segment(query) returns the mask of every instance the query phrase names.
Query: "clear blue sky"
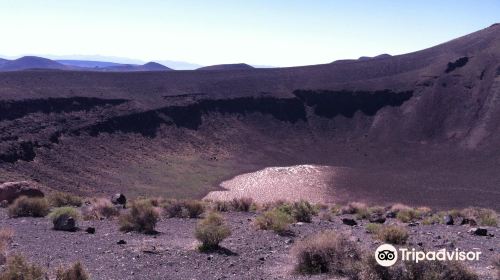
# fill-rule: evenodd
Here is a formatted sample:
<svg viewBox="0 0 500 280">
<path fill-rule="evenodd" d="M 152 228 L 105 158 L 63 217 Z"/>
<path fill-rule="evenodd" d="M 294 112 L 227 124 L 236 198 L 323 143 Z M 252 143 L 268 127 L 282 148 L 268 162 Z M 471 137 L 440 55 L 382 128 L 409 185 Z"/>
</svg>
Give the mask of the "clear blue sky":
<svg viewBox="0 0 500 280">
<path fill-rule="evenodd" d="M 243 62 L 254 64 L 285 66 L 326 63 L 337 59 L 376 55 L 381 53 L 400 54 L 422 49 L 486 27 L 500 20 L 500 0 L 423 0 L 415 1 L 391 0 L 354 1 L 286 0 L 218 0 L 204 1 L 180 0 L 174 1 L 164 0 L 0 0 L 0 56 L 17 56 L 25 54 L 82 55 L 99 55 L 125 57 L 146 61 L 167 59 L 187 61 L 204 65 Z"/>
</svg>

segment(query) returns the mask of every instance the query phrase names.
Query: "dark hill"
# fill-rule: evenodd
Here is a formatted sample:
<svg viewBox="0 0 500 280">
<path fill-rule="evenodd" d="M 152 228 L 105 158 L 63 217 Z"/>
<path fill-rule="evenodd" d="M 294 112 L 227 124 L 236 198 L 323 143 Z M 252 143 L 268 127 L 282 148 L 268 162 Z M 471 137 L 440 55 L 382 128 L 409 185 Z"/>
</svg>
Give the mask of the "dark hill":
<svg viewBox="0 0 500 280">
<path fill-rule="evenodd" d="M 254 69 L 254 67 L 244 63 L 239 63 L 237 64 L 224 64 L 208 66 L 198 68 L 197 70 L 237 70 Z"/>
<path fill-rule="evenodd" d="M 4 181 L 31 178 L 55 188 L 90 194 L 122 191 L 133 194 L 158 194 L 176 197 L 201 197 L 211 190 L 218 189 L 218 182 L 242 172 L 254 171 L 263 167 L 302 164 L 320 164 L 340 167 L 342 171 L 332 176 L 332 198 L 370 201 L 376 203 L 398 202 L 439 207 L 458 207 L 474 205 L 498 208 L 500 177 L 498 144 L 500 140 L 500 101 L 500 26 L 496 25 L 434 47 L 404 55 L 310 66 L 254 70 L 134 72 L 29 71 L 0 73 L 0 177 Z"/>
<path fill-rule="evenodd" d="M 32 56 L 25 56 L 15 60 L 7 60 L 2 63 L 0 61 L 0 71 L 14 71 L 30 69 L 69 69 L 68 67 L 52 60 L 40 57 Z"/>
</svg>

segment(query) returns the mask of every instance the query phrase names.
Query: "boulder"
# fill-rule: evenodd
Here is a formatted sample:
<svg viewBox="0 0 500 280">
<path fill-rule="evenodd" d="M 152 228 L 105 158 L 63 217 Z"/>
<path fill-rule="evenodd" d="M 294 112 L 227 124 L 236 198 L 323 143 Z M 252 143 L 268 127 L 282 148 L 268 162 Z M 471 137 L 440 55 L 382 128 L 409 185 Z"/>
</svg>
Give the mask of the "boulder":
<svg viewBox="0 0 500 280">
<path fill-rule="evenodd" d="M 37 183 L 29 181 L 19 181 L 15 182 L 7 182 L 0 184 L 0 201 L 8 201 L 6 202 L 11 203 L 16 199 L 21 196 L 36 197 L 44 197 L 44 194 Z"/>
<path fill-rule="evenodd" d="M 468 231 L 472 234 L 480 236 L 487 236 L 488 234 L 487 229 L 481 228 L 472 228 Z"/>
<path fill-rule="evenodd" d="M 454 225 L 454 220 L 452 216 L 450 215 L 445 215 L 443 218 L 443 223 L 446 225 Z"/>
<path fill-rule="evenodd" d="M 385 223 L 386 219 L 382 214 L 371 214 L 369 218 L 369 222 L 374 223 L 381 223 L 379 224 Z"/>
<path fill-rule="evenodd" d="M 386 213 L 386 218 L 396 218 L 397 214 L 397 213 L 393 211 L 389 211 L 387 212 Z"/>
<path fill-rule="evenodd" d="M 63 214 L 58 217 L 53 221 L 54 227 L 55 230 L 68 231 L 75 231 L 76 229 L 76 222 L 74 218 L 66 214 Z"/>
<path fill-rule="evenodd" d="M 118 194 L 114 194 L 111 198 L 111 202 L 116 205 L 125 205 L 127 200 L 125 196 L 126 195 L 124 195 L 120 193 L 116 193 Z"/>
<path fill-rule="evenodd" d="M 94 227 L 88 227 L 86 230 L 87 233 L 91 234 L 95 234 L 96 230 Z"/>
<path fill-rule="evenodd" d="M 344 218 L 342 220 L 343 224 L 350 225 L 348 226 L 353 226 L 357 225 L 357 223 L 354 219 Z"/>
</svg>

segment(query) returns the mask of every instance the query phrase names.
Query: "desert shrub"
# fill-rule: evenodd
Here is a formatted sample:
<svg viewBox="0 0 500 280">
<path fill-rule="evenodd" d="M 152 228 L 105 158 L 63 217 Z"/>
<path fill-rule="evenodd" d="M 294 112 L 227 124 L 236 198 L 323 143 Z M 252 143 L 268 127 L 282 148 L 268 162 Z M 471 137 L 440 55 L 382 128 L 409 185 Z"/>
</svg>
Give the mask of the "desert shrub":
<svg viewBox="0 0 500 280">
<path fill-rule="evenodd" d="M 83 202 L 82 198 L 73 194 L 65 192 L 54 192 L 50 194 L 49 193 L 48 200 L 51 206 L 56 207 L 71 206 L 78 207 L 82 206 Z"/>
<path fill-rule="evenodd" d="M 165 215 L 170 218 L 198 218 L 204 213 L 205 209 L 204 205 L 201 201 L 193 200 L 170 200 L 163 206 Z"/>
<path fill-rule="evenodd" d="M 66 207 L 61 207 L 55 208 L 50 212 L 49 217 L 54 223 L 60 216 L 65 215 L 66 215 L 73 218 L 75 221 L 80 219 L 81 216 L 79 211 L 76 208 L 68 206 L 64 206 Z"/>
<path fill-rule="evenodd" d="M 235 211 L 245 212 L 249 212 L 251 208 L 253 201 L 253 199 L 249 197 L 244 197 L 240 198 L 235 198 L 230 202 L 231 206 L 231 208 Z"/>
<path fill-rule="evenodd" d="M 159 218 L 159 211 L 153 206 L 149 203 L 145 201 L 138 201 L 133 203 L 129 212 L 120 216 L 119 222 L 120 226 L 120 230 L 125 232 L 134 231 L 145 233 L 154 233 L 156 224 Z"/>
<path fill-rule="evenodd" d="M 314 206 L 317 211 L 324 210 L 326 210 L 330 207 L 326 204 L 322 203 L 318 203 L 314 205 Z"/>
<path fill-rule="evenodd" d="M 461 210 L 461 215 L 466 218 L 475 220 L 479 225 L 484 226 L 490 226 L 494 227 L 498 226 L 499 222 L 497 221 L 499 220 L 498 215 L 494 210 L 490 209 L 482 208 L 481 208 L 472 207 Z"/>
<path fill-rule="evenodd" d="M 90 201 L 90 205 L 86 207 L 82 210 L 83 214 L 83 218 L 86 220 L 101 219 L 114 217 L 120 215 L 120 210 L 116 206 L 112 204 L 110 200 L 105 198 L 95 198 Z"/>
<path fill-rule="evenodd" d="M 225 223 L 223 218 L 218 214 L 212 211 L 207 217 L 200 221 L 198 223 L 195 229 L 195 237 L 203 244 L 199 247 L 201 251 L 212 250 L 218 248 L 221 241 L 230 236 L 231 232 L 229 228 Z"/>
<path fill-rule="evenodd" d="M 341 208 L 343 208 L 339 205 L 332 205 L 330 208 L 330 213 L 333 215 L 340 215 L 341 213 Z"/>
<path fill-rule="evenodd" d="M 74 264 L 67 268 L 60 267 L 56 272 L 56 280 L 86 280 L 91 279 L 81 263 L 79 262 L 74 263 Z"/>
<path fill-rule="evenodd" d="M 419 207 L 415 209 L 419 214 L 422 217 L 430 216 L 432 213 L 432 209 L 428 207 L 422 206 L 420 207 Z"/>
<path fill-rule="evenodd" d="M 0 266 L 5 260 L 5 252 L 8 245 L 11 241 L 14 234 L 14 231 L 11 229 L 6 228 L 2 228 L 1 230 L 0 228 Z"/>
<path fill-rule="evenodd" d="M 400 226 L 392 225 L 394 226 L 385 226 L 381 228 L 380 229 L 377 233 L 377 238 L 382 241 L 393 244 L 402 244 L 406 243 L 407 239 L 408 239 L 409 235 L 406 229 Z"/>
<path fill-rule="evenodd" d="M 342 213 L 340 214 L 356 214 L 364 212 L 367 212 L 368 207 L 367 206 L 365 203 L 356 202 L 352 202 L 347 205 L 341 208 L 340 212 Z"/>
<path fill-rule="evenodd" d="M 370 223 L 365 226 L 367 233 L 373 234 L 377 234 L 381 228 L 383 226 L 380 224 L 374 223 Z"/>
<path fill-rule="evenodd" d="M 406 209 L 402 209 L 397 212 L 396 218 L 402 222 L 404 223 L 408 223 L 416 220 L 421 218 L 421 214 L 416 210 L 412 208 L 408 208 Z"/>
<path fill-rule="evenodd" d="M 443 222 L 443 215 L 441 214 L 433 214 L 433 215 L 425 217 L 422 221 L 423 226 L 424 225 L 428 225 L 439 224 Z"/>
<path fill-rule="evenodd" d="M 138 197 L 138 198 L 133 201 L 135 202 L 148 203 L 155 207 L 160 207 L 167 203 L 167 200 L 161 197 Z"/>
<path fill-rule="evenodd" d="M 213 210 L 220 212 L 226 212 L 230 211 L 231 207 L 230 202 L 226 201 L 217 200 L 217 201 L 212 202 L 213 208 Z"/>
<path fill-rule="evenodd" d="M 290 203 L 284 200 L 277 200 L 275 201 L 263 203 L 260 208 L 264 211 L 273 210 L 271 209 L 283 207 L 286 208 L 290 206 Z"/>
<path fill-rule="evenodd" d="M 8 211 L 10 217 L 29 217 L 27 216 L 36 217 L 43 217 L 47 215 L 49 211 L 49 204 L 45 198 L 34 198 L 22 196 L 15 200 L 11 206 L 10 205 Z"/>
<path fill-rule="evenodd" d="M 296 243 L 292 249 L 292 254 L 295 259 L 296 265 L 295 270 L 301 273 L 308 274 L 327 273 L 340 276 L 347 276 L 355 274 L 357 270 L 357 263 L 361 258 L 360 250 L 355 243 L 351 241 L 344 235 L 340 235 L 333 231 L 325 231 L 310 236 L 303 240 Z"/>
<path fill-rule="evenodd" d="M 266 230 L 272 230 L 279 234 L 283 234 L 289 231 L 289 224 L 293 222 L 293 218 L 288 214 L 276 208 L 266 211 L 255 219 L 255 224 L 259 229 Z"/>
<path fill-rule="evenodd" d="M 390 209 L 390 211 L 391 211 L 397 214 L 399 211 L 404 210 L 408 210 L 412 208 L 404 204 L 399 203 L 395 203 L 397 204 L 392 205 Z"/>
<path fill-rule="evenodd" d="M 312 217 L 318 213 L 317 209 L 308 202 L 303 200 L 302 200 L 298 202 L 294 202 L 291 208 L 291 215 L 294 219 L 295 221 L 300 222 L 305 222 L 309 223 L 312 221 Z"/>
<path fill-rule="evenodd" d="M 455 261 L 422 261 L 418 263 L 411 262 L 407 262 L 404 264 L 405 270 L 402 278 L 400 278 L 404 280 L 421 279 L 442 279 L 465 280 L 478 280 L 479 278 L 475 273 L 470 270 L 462 263 Z"/>
<path fill-rule="evenodd" d="M 493 259 L 492 263 L 494 268 L 495 268 L 497 276 L 497 279 L 500 279 L 500 254 L 498 254 L 494 256 Z"/>
<path fill-rule="evenodd" d="M 43 280 L 47 278 L 44 271 L 40 266 L 33 264 L 28 263 L 22 256 L 18 255 L 8 256 L 6 265 L 0 275 L 0 280 Z"/>
</svg>

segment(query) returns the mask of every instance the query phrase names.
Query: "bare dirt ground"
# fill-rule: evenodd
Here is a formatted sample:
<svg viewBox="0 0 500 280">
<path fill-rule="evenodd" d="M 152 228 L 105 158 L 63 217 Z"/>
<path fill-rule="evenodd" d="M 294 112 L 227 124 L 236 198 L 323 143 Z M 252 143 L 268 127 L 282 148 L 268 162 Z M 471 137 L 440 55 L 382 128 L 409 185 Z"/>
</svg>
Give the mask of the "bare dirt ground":
<svg viewBox="0 0 500 280">
<path fill-rule="evenodd" d="M 93 279 L 333 279 L 324 275 L 309 277 L 299 275 L 293 272 L 294 259 L 289 254 L 294 242 L 319 231 L 329 229 L 346 233 L 367 251 L 375 249 L 380 243 L 367 234 L 364 228 L 365 222 L 361 221 L 359 226 L 352 227 L 342 224 L 341 219 L 351 215 L 336 216 L 332 222 L 320 220 L 316 217 L 311 224 L 295 224 L 291 228 L 295 236 L 280 236 L 270 231 L 256 230 L 252 224 L 257 214 L 231 212 L 223 214 L 233 234 L 221 244 L 225 249 L 217 253 L 201 253 L 196 250 L 197 242 L 193 235 L 196 219 L 163 219 L 157 224 L 158 235 L 149 235 L 119 232 L 117 220 L 89 221 L 80 222 L 80 230 L 76 232 L 53 231 L 51 222 L 45 218 L 8 218 L 5 210 L 0 210 L 0 228 L 12 228 L 15 232 L 13 240 L 8 249 L 9 253 L 22 253 L 30 260 L 36 262 L 52 271 L 60 265 L 80 261 L 84 264 Z M 442 225 L 407 227 L 410 235 L 407 247 L 430 249 L 446 249 L 480 250 L 482 254 L 479 261 L 468 263 L 484 280 L 494 279 L 491 261 L 494 255 L 500 253 L 499 240 L 500 232 L 499 228 L 488 228 L 493 237 L 473 236 L 467 232 L 468 226 L 446 226 Z M 88 234 L 84 230 L 88 225 L 96 228 L 96 234 Z M 124 245 L 117 245 L 118 240 L 127 241 Z M 395 219 L 389 219 L 388 223 L 397 223 Z"/>
</svg>

